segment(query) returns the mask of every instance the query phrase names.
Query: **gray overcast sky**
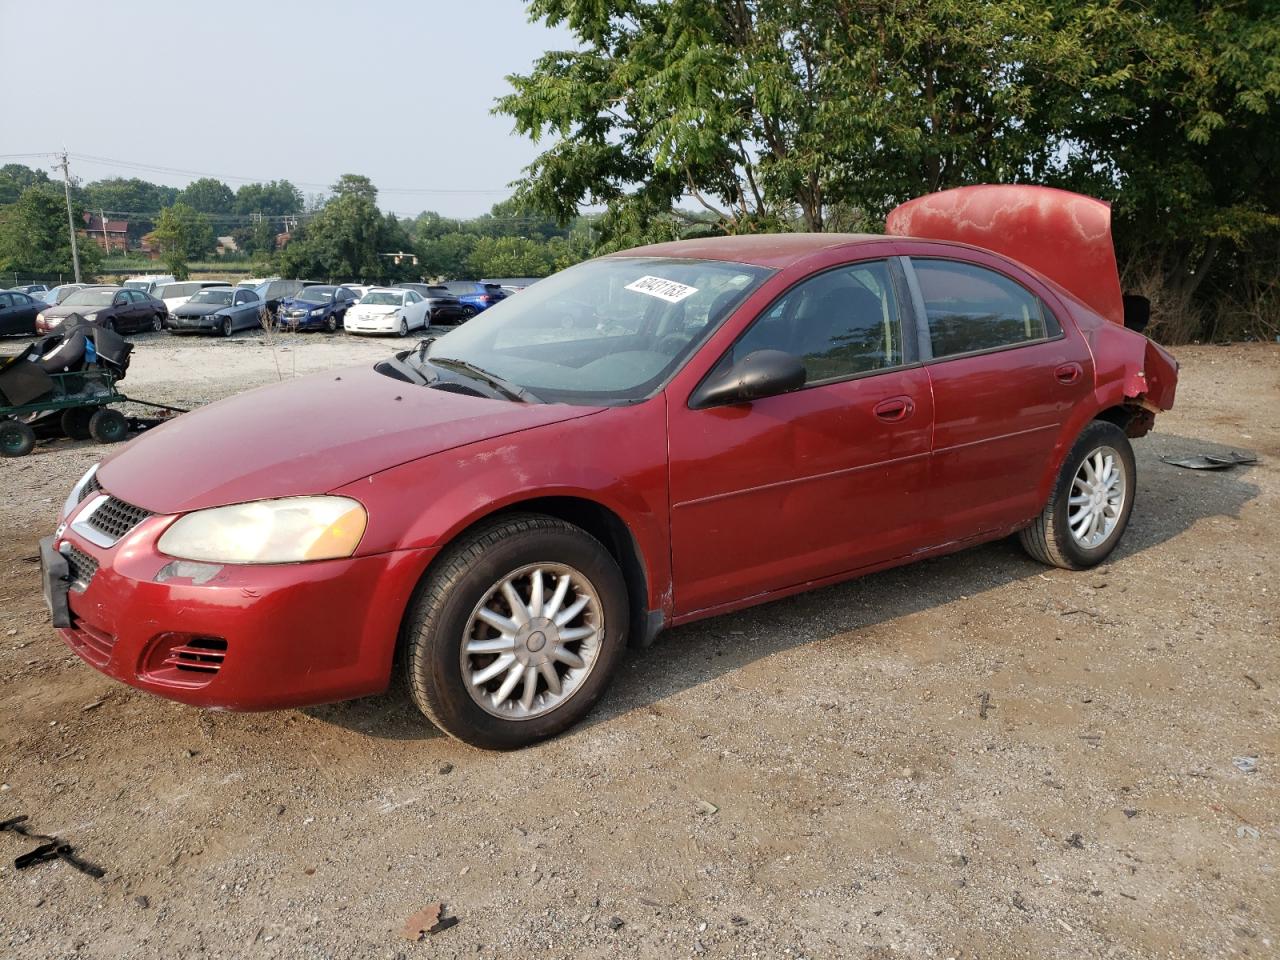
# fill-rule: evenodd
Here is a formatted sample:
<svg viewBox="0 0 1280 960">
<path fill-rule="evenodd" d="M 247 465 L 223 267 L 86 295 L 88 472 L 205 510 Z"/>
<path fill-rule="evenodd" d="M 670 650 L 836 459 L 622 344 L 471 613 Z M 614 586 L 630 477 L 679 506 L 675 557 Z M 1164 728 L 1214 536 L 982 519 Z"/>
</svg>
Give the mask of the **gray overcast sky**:
<svg viewBox="0 0 1280 960">
<path fill-rule="evenodd" d="M 540 149 L 512 132 L 511 119 L 489 115 L 495 98 L 508 91 L 505 75 L 528 72 L 535 58 L 547 49 L 571 47 L 571 36 L 529 22 L 521 0 L 362 0 L 354 3 L 325 0 L 221 0 L 217 5 L 176 0 L 0 0 L 0 34 L 5 41 L 0 61 L 0 154 L 67 150 L 123 162 L 180 169 L 222 177 L 234 189 L 244 179 L 291 179 L 309 194 L 347 172 L 367 175 L 378 185 L 380 207 L 410 216 L 429 208 L 450 216 L 479 215 L 511 192 L 506 188 Z M 72 173 L 86 181 L 122 175 L 180 187 L 195 177 L 72 159 Z M 16 160 L 47 167 L 51 159 Z"/>
</svg>

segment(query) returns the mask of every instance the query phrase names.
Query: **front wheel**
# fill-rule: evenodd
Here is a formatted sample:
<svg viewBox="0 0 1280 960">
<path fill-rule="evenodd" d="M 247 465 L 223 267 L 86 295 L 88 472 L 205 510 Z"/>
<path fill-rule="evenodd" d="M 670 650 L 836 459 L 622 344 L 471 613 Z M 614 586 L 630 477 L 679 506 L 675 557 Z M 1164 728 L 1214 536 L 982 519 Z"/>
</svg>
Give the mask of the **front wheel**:
<svg viewBox="0 0 1280 960">
<path fill-rule="evenodd" d="M 332 333 L 336 332 L 338 327 L 339 319 L 336 313 L 330 313 L 326 318 L 324 322 L 324 327 L 327 332 Z"/>
<path fill-rule="evenodd" d="M 408 336 L 409 330 L 407 319 L 402 318 L 399 323 L 398 334 L 399 337 L 403 338 Z"/>
<path fill-rule="evenodd" d="M 1083 430 L 1063 462 L 1047 504 L 1039 517 L 1019 534 L 1022 546 L 1034 558 L 1046 564 L 1069 569 L 1085 569 L 1101 563 L 1119 543 L 1131 515 L 1136 489 L 1136 468 L 1133 450 L 1123 430 L 1107 421 L 1093 421 Z"/>
<path fill-rule="evenodd" d="M 109 408 L 103 407 L 94 412 L 88 421 L 88 428 L 92 439 L 103 444 L 120 442 L 127 438 L 128 424 L 123 415 L 117 411 Z"/>
<path fill-rule="evenodd" d="M 164 322 L 162 317 L 158 314 L 154 316 L 151 327 L 153 332 L 161 332 L 164 327 Z"/>
<path fill-rule="evenodd" d="M 585 716 L 606 688 L 625 647 L 628 611 L 625 583 L 614 559 L 597 540 L 576 526 L 548 516 L 527 514 L 506 516 L 479 527 L 438 559 L 420 588 L 405 623 L 406 667 L 411 693 L 419 709 L 448 735 L 485 749 L 515 749 L 558 734 Z"/>
<path fill-rule="evenodd" d="M 230 337 L 233 333 L 233 321 L 231 316 L 225 316 L 221 322 L 221 333 L 223 337 Z"/>
</svg>

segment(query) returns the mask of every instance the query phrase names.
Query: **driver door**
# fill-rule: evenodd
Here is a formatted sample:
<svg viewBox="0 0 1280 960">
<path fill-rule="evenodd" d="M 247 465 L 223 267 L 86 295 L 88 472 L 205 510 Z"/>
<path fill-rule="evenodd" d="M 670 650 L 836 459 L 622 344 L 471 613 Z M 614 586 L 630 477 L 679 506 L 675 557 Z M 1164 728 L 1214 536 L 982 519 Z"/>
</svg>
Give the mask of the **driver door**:
<svg viewBox="0 0 1280 960">
<path fill-rule="evenodd" d="M 674 612 L 678 616 L 728 605 L 746 598 L 840 575 L 903 555 L 918 547 L 925 528 L 924 501 L 934 413 L 928 375 L 916 358 L 911 315 L 905 310 L 900 269 L 895 261 L 877 260 L 844 265 L 803 280 L 765 310 L 735 343 L 716 370 L 759 349 L 783 350 L 803 358 L 808 382 L 800 390 L 760 400 L 703 409 L 672 401 L 668 411 Z"/>
</svg>

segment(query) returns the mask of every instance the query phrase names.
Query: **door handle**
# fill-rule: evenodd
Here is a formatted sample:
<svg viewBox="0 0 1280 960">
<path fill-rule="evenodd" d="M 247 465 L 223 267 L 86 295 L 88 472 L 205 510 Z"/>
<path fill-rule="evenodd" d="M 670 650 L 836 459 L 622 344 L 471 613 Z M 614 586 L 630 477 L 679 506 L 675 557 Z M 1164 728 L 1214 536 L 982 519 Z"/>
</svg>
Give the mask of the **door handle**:
<svg viewBox="0 0 1280 960">
<path fill-rule="evenodd" d="M 875 406 L 873 410 L 876 417 L 887 422 L 897 422 L 907 419 L 914 411 L 914 404 L 909 397 L 894 397 L 882 401 Z"/>
<path fill-rule="evenodd" d="M 1082 366 L 1078 363 L 1072 362 L 1057 366 L 1054 371 L 1055 378 L 1061 383 L 1071 385 L 1080 379 L 1082 372 Z"/>
</svg>

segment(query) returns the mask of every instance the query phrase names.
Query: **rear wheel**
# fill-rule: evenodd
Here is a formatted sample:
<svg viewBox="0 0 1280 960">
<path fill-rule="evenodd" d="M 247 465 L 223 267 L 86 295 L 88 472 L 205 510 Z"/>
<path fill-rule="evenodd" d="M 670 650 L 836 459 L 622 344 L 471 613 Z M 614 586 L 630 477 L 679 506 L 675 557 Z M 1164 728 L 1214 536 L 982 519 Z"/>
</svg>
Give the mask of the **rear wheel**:
<svg viewBox="0 0 1280 960">
<path fill-rule="evenodd" d="M 464 322 L 474 317 L 478 311 L 474 306 L 467 304 L 469 305 L 463 305 L 462 310 L 462 318 L 461 322 Z"/>
<path fill-rule="evenodd" d="M 72 440 L 85 440 L 90 438 L 89 421 L 94 411 L 90 408 L 82 407 L 67 409 L 61 414 L 60 425 L 63 433 Z"/>
<path fill-rule="evenodd" d="M 122 414 L 115 410 L 103 407 L 94 412 L 89 419 L 88 428 L 92 439 L 100 443 L 116 443 L 126 439 L 128 431 L 128 423 Z"/>
<path fill-rule="evenodd" d="M 599 542 L 581 529 L 551 517 L 529 514 L 499 518 L 475 530 L 438 559 L 421 587 L 405 621 L 406 667 L 411 693 L 417 705 L 444 733 L 486 749 L 516 749 L 562 732 L 585 716 L 606 688 L 625 647 L 628 610 L 626 587 L 616 562 Z"/>
<path fill-rule="evenodd" d="M 0 421 L 0 456 L 9 457 L 21 457 L 29 454 L 34 447 L 36 438 L 33 430 L 28 424 L 10 419 Z"/>
<path fill-rule="evenodd" d="M 1044 563 L 1068 569 L 1084 569 L 1101 563 L 1117 546 L 1125 530 L 1132 510 L 1136 488 L 1135 458 L 1128 439 L 1120 428 L 1106 421 L 1093 421 L 1083 430 L 1063 462 L 1047 504 L 1039 517 L 1019 534 L 1023 548 L 1034 558 Z"/>
</svg>

